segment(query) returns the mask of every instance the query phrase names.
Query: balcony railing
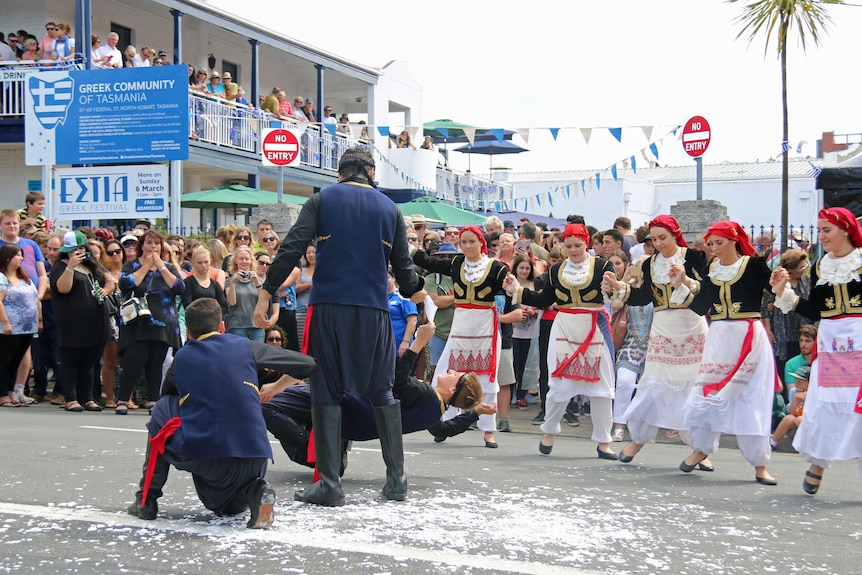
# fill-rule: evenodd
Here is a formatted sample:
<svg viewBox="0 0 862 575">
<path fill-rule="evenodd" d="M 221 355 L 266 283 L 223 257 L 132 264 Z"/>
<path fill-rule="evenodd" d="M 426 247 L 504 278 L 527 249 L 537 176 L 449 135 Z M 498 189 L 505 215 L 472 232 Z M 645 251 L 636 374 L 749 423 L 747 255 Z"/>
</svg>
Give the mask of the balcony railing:
<svg viewBox="0 0 862 575">
<path fill-rule="evenodd" d="M 348 134 L 338 132 L 334 135 L 319 124 L 280 120 L 260 109 L 245 107 L 211 95 L 190 91 L 188 100 L 189 130 L 190 140 L 232 151 L 260 155 L 263 129 L 272 128 L 295 128 L 301 132 L 301 164 L 335 174 L 342 154 L 350 147 L 368 145 Z M 469 203 L 471 207 L 482 205 L 492 210 L 495 201 L 512 199 L 512 185 L 492 182 L 475 176 L 455 173 L 448 169 L 438 168 L 436 196 L 453 203 Z M 27 75 L 34 70 L 52 70 L 82 68 L 81 58 L 68 62 L 46 61 L 22 62 L 0 62 L 0 118 L 19 118 L 25 115 L 25 86 Z M 435 190 L 428 190 L 429 195 L 435 195 Z"/>
</svg>

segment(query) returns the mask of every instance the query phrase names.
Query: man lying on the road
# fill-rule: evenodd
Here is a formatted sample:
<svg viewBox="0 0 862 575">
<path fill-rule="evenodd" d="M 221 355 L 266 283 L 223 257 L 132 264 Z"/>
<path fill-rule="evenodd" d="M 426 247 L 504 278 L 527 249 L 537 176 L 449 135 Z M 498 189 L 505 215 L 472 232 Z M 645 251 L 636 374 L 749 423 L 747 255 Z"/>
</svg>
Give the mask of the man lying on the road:
<svg viewBox="0 0 862 575">
<path fill-rule="evenodd" d="M 411 373 L 418 355 L 433 335 L 436 328 L 432 322 L 420 327 L 412 344 L 402 357 L 397 358 L 393 393 L 400 402 L 402 413 L 402 432 L 406 434 L 427 429 L 439 441 L 462 433 L 483 414 L 494 414 L 497 408 L 480 402 L 483 395 L 481 384 L 474 374 L 451 371 L 439 377 L 434 386 L 418 381 Z M 313 468 L 313 447 L 309 448 L 309 439 L 312 434 L 311 401 L 309 386 L 305 385 L 288 386 L 283 382 L 263 385 L 260 392 L 263 415 L 268 430 L 278 439 L 289 458 L 295 462 Z M 370 440 L 378 438 L 372 407 L 369 401 L 351 394 L 345 394 L 342 403 L 342 475 L 346 466 L 349 442 Z M 448 404 L 466 411 L 452 420 L 441 421 L 441 417 Z"/>
</svg>

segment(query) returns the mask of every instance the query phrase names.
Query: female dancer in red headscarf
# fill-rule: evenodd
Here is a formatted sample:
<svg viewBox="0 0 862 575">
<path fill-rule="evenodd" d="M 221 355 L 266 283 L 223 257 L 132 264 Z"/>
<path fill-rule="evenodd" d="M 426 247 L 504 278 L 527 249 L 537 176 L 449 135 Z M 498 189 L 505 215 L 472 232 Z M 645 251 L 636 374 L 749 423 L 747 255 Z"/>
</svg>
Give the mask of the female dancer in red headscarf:
<svg viewBox="0 0 862 575">
<path fill-rule="evenodd" d="M 675 268 L 689 278 L 698 282 L 707 276 L 707 256 L 701 251 L 689 249 L 676 220 L 668 215 L 660 215 L 647 224 L 657 253 L 642 264 L 643 281 L 639 289 L 619 281 L 613 274 L 606 275 L 603 289 L 612 293 L 612 299 L 637 306 L 653 303 L 655 313 L 649 336 L 649 344 L 643 373 L 637 384 L 637 391 L 625 415 L 632 440 L 621 452 L 619 458 L 624 463 L 630 462 L 645 444 L 653 442 L 660 427 L 678 431 L 685 444 L 692 445 L 683 420 L 683 406 L 692 388 L 703 354 L 707 326 L 702 316 L 706 310 L 706 305 L 696 302 L 691 290 L 672 290 L 670 271 Z M 704 459 L 697 467 L 703 471 L 714 471 L 709 461 Z"/>
<path fill-rule="evenodd" d="M 485 394 L 483 401 L 488 404 L 496 404 L 496 397 L 499 387 L 496 376 L 501 350 L 501 339 L 499 333 L 499 319 L 495 305 L 495 295 L 503 290 L 503 282 L 509 272 L 506 265 L 488 257 L 487 248 L 483 232 L 476 226 L 465 226 L 459 233 L 461 253 L 448 258 L 438 259 L 429 256 L 422 250 L 414 251 L 414 263 L 425 269 L 451 277 L 454 285 L 453 289 L 455 308 L 450 334 L 437 365 L 433 380 L 435 385 L 439 376 L 451 370 L 476 373 L 480 380 Z M 498 447 L 493 433 L 496 429 L 496 418 L 494 414 L 479 416 L 478 428 L 485 432 L 485 446 L 492 448 Z M 458 411 L 451 407 L 444 415 L 444 421 L 455 417 Z"/>
<path fill-rule="evenodd" d="M 697 282 L 684 276 L 678 268 L 671 269 L 671 281 L 674 289 L 681 289 L 683 282 L 691 290 L 700 289 L 697 299 L 708 303 L 710 322 L 703 357 L 694 387 L 684 407 L 684 424 L 690 436 L 694 452 L 680 464 L 680 470 L 689 473 L 710 454 L 717 451 L 721 433 L 735 434 L 741 454 L 755 469 L 756 482 L 766 485 L 777 485 L 776 480 L 765 470 L 771 455 L 769 441 L 772 408 L 776 377 L 772 348 L 760 319 L 760 308 L 764 289 L 769 286 L 771 272 L 763 259 L 756 256 L 745 230 L 736 222 L 720 221 L 711 225 L 704 237 L 714 256 L 707 278 L 696 287 Z"/>
<path fill-rule="evenodd" d="M 613 266 L 608 260 L 591 256 L 588 252 L 590 235 L 583 224 L 568 224 L 563 234 L 565 247 L 570 257 L 550 268 L 547 281 L 541 292 L 523 289 L 513 275 L 506 279 L 506 288 L 515 303 L 522 303 L 539 308 L 549 308 L 556 302 L 558 311 L 551 328 L 547 361 L 548 367 L 551 371 L 545 410 L 545 420 L 541 427 L 544 435 L 539 445 L 540 452 L 546 455 L 551 453 L 555 435 L 560 434 L 560 421 L 571 397 L 580 394 L 590 397 L 593 428 L 592 438 L 597 444 L 598 458 L 616 460 L 617 456 L 610 450 L 612 419 L 612 402 L 614 395 L 614 365 L 609 320 L 603 308 L 602 279 L 604 273 L 613 273 Z"/>
<path fill-rule="evenodd" d="M 824 470 L 835 460 L 859 459 L 862 471 L 862 388 L 858 374 L 851 376 L 862 363 L 862 351 L 856 350 L 862 338 L 862 230 L 851 212 L 843 208 L 823 208 L 818 215 L 818 239 L 825 253 L 811 271 L 811 292 L 807 300 L 802 300 L 786 287 L 790 275 L 781 267 L 773 275 L 773 290 L 776 294 L 776 306 L 786 313 L 791 310 L 820 321 L 803 421 L 796 434 L 792 445 L 811 466 L 803 482 L 804 491 L 813 495 L 818 491 Z"/>
</svg>

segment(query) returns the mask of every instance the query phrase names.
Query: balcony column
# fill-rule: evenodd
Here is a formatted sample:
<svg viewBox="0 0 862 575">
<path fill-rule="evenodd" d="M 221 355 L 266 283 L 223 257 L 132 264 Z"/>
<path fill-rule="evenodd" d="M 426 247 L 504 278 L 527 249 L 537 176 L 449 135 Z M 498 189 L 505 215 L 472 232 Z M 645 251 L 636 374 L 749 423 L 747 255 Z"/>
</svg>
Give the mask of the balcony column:
<svg viewBox="0 0 862 575">
<path fill-rule="evenodd" d="M 75 0 L 75 38 L 76 52 L 84 55 L 86 69 L 92 69 L 92 64 L 90 56 L 92 22 L 92 0 Z"/>
<path fill-rule="evenodd" d="M 176 65 L 183 63 L 182 52 L 182 21 L 183 13 L 175 9 L 171 9 L 170 12 L 172 14 L 174 23 L 173 38 L 173 63 Z"/>
<path fill-rule="evenodd" d="M 324 90 L 324 73 L 325 67 L 320 64 L 314 64 L 317 71 L 317 89 L 316 98 L 317 108 L 315 111 L 315 119 L 322 124 L 322 117 Z"/>
<path fill-rule="evenodd" d="M 259 50 L 260 42 L 255 39 L 249 39 L 248 41 L 251 47 L 251 97 L 250 101 L 254 107 L 258 107 L 259 93 Z"/>
</svg>

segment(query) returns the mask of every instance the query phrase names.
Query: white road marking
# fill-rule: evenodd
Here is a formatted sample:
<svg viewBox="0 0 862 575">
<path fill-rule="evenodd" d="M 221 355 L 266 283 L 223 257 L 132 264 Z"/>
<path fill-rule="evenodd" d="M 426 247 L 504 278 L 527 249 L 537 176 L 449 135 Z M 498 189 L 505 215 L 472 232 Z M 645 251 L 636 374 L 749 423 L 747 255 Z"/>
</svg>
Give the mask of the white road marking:
<svg viewBox="0 0 862 575">
<path fill-rule="evenodd" d="M 588 570 L 530 562 L 509 560 L 491 556 L 465 554 L 450 550 L 443 552 L 436 550 L 346 540 L 343 536 L 330 536 L 320 532 L 310 532 L 303 536 L 292 533 L 289 539 L 283 539 L 277 528 L 266 530 L 237 529 L 233 526 L 197 524 L 177 520 L 163 519 L 145 521 L 131 516 L 79 508 L 65 508 L 5 503 L 0 502 L 0 513 L 18 517 L 30 517 L 58 521 L 72 521 L 106 525 L 114 527 L 146 528 L 156 531 L 173 532 L 240 541 L 280 543 L 326 550 L 368 554 L 396 559 L 407 559 L 480 569 L 494 569 L 505 572 L 542 575 L 597 575 L 601 572 Z"/>
</svg>

